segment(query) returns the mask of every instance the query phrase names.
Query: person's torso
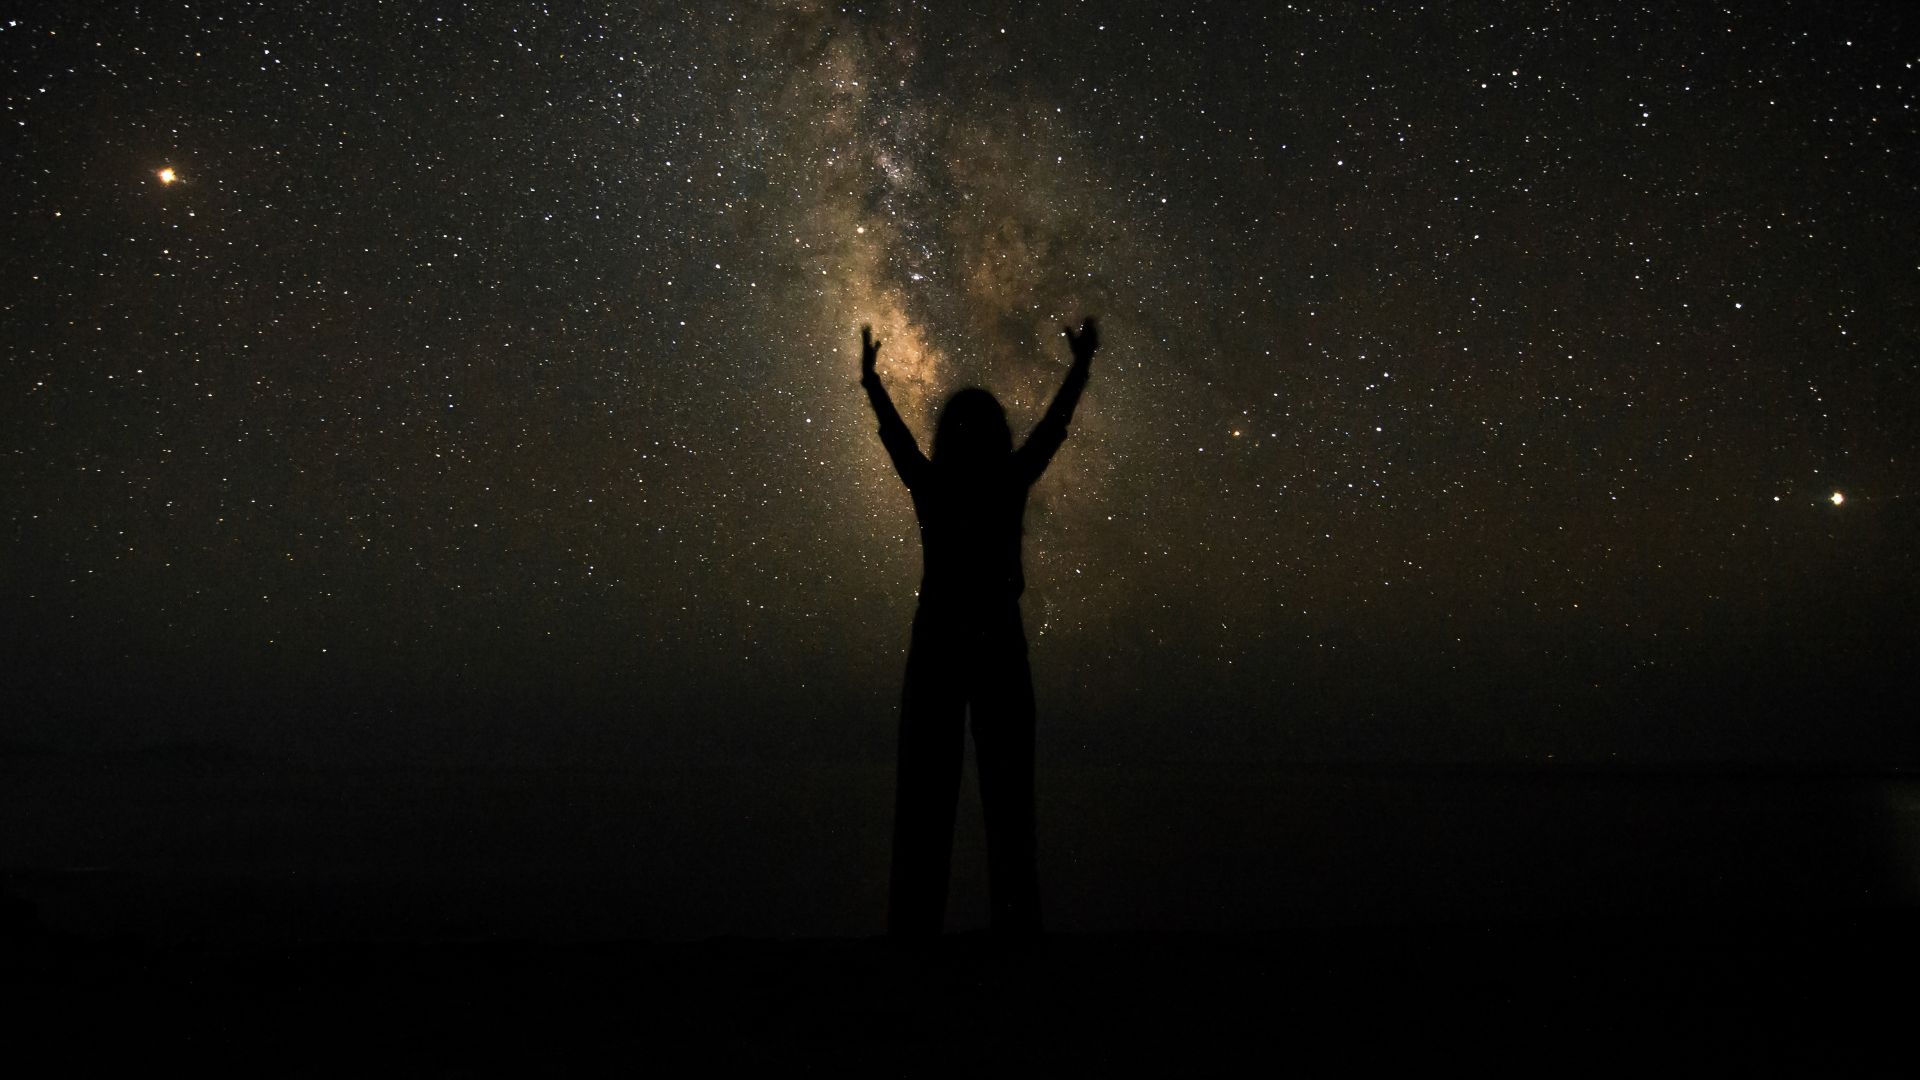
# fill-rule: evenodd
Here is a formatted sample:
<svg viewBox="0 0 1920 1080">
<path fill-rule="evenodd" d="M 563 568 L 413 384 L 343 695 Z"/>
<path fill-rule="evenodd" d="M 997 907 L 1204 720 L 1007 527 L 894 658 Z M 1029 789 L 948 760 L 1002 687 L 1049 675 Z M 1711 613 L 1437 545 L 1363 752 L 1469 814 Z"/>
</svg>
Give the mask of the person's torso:
<svg viewBox="0 0 1920 1080">
<path fill-rule="evenodd" d="M 926 482 L 913 492 L 922 541 L 924 566 L 920 599 L 955 602 L 1002 600 L 1018 596 L 1024 587 L 1021 559 L 1022 522 L 1028 489 L 1015 475 L 1010 458 L 1005 466 L 965 474 L 935 464 Z"/>
</svg>

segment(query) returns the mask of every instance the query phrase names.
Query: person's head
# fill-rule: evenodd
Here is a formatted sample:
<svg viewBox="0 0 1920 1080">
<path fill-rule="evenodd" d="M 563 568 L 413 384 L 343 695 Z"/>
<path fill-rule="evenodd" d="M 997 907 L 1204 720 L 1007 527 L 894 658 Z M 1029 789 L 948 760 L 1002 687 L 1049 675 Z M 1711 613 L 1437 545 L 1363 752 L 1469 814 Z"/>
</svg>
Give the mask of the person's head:
<svg viewBox="0 0 1920 1080">
<path fill-rule="evenodd" d="M 990 392 L 976 387 L 968 387 L 955 393 L 943 406 L 936 428 L 933 445 L 933 461 L 955 464 L 969 464 L 1007 455 L 1012 452 L 1012 435 L 1004 409 Z"/>
</svg>

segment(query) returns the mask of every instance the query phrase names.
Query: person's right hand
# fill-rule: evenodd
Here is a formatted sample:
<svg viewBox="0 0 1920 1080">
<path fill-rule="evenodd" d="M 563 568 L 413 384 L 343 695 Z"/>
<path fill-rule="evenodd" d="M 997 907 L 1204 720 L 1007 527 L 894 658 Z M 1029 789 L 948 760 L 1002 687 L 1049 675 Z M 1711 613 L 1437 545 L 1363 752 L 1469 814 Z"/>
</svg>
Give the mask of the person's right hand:
<svg viewBox="0 0 1920 1080">
<path fill-rule="evenodd" d="M 1077 336 L 1070 325 L 1063 328 L 1073 354 L 1076 360 L 1089 360 L 1100 345 L 1097 322 L 1092 316 L 1084 318 L 1080 331 Z"/>
<path fill-rule="evenodd" d="M 871 325 L 863 325 L 861 329 L 862 347 L 861 374 L 863 378 L 873 375 L 875 371 L 876 357 L 882 343 L 872 337 Z"/>
</svg>

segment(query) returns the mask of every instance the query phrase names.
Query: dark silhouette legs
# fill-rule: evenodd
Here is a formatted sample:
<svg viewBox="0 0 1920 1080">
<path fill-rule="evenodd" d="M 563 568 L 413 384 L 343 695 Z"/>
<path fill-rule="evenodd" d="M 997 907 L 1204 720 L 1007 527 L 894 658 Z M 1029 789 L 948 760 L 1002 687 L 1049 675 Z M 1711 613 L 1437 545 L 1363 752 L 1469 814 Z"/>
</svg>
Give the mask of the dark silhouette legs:
<svg viewBox="0 0 1920 1080">
<path fill-rule="evenodd" d="M 965 698 L 957 690 L 953 662 L 923 615 L 916 616 L 903 693 L 899 735 L 896 798 L 888 919 L 888 935 L 898 938 L 933 937 L 941 932 L 947 900 L 954 821 L 964 755 Z"/>
<path fill-rule="evenodd" d="M 1010 658 L 1000 677 L 989 681 L 973 700 L 972 718 L 988 852 L 992 930 L 998 935 L 1025 938 L 1036 937 L 1041 931 L 1036 862 L 1036 833 L 1034 799 L 1035 707 L 1023 635 L 1015 658 Z"/>
<path fill-rule="evenodd" d="M 964 736 L 969 705 L 980 774 L 980 788 L 987 835 L 993 930 L 1013 938 L 1036 938 L 1041 930 L 1037 882 L 1034 801 L 1034 704 L 1024 636 L 1017 607 L 988 616 L 920 611 L 916 616 L 903 696 L 888 929 L 895 938 L 933 937 L 942 930 L 947 897 L 955 813 L 964 756 Z"/>
</svg>

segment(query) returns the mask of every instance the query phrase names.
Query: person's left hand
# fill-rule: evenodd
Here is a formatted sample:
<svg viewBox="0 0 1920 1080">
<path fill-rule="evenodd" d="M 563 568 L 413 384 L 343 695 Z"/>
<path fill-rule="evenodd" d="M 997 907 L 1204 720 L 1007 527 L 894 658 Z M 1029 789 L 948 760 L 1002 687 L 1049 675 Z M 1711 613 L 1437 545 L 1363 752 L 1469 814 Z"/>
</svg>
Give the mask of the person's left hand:
<svg viewBox="0 0 1920 1080">
<path fill-rule="evenodd" d="M 1077 336 L 1070 325 L 1063 328 L 1073 354 L 1076 360 L 1088 360 L 1100 346 L 1097 322 L 1092 316 L 1085 317 L 1080 330 Z"/>
<path fill-rule="evenodd" d="M 863 325 L 861 329 L 862 347 L 861 374 L 863 378 L 873 375 L 875 371 L 876 357 L 882 342 L 872 337 L 872 330 L 870 325 Z"/>
</svg>

